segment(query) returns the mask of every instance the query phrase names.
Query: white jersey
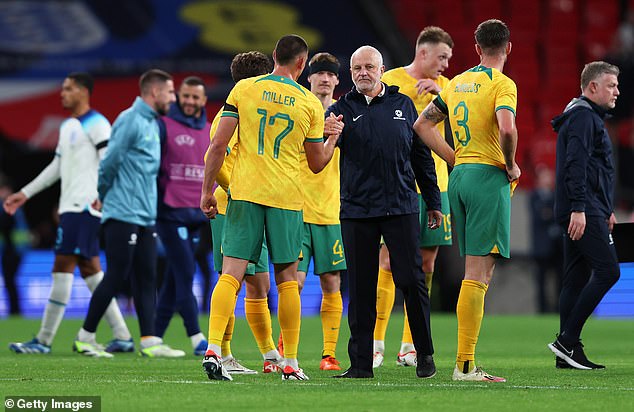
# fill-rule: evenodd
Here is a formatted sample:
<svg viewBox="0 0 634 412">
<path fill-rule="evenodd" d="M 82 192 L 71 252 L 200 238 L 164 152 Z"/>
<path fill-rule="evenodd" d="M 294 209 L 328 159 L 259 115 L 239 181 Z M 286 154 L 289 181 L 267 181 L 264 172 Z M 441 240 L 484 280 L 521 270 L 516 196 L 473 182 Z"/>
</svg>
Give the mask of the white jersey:
<svg viewBox="0 0 634 412">
<path fill-rule="evenodd" d="M 60 127 L 58 144 L 55 153 L 56 159 L 35 179 L 22 189 L 28 198 L 54 183 L 57 179 L 61 179 L 61 192 L 59 202 L 59 213 L 89 211 L 93 216 L 100 217 L 101 213 L 93 209 L 90 205 L 98 198 L 97 187 L 99 163 L 100 159 L 98 150 L 106 145 L 111 133 L 111 126 L 108 120 L 102 115 L 94 110 L 92 110 L 77 118 L 72 117 L 63 121 Z"/>
</svg>

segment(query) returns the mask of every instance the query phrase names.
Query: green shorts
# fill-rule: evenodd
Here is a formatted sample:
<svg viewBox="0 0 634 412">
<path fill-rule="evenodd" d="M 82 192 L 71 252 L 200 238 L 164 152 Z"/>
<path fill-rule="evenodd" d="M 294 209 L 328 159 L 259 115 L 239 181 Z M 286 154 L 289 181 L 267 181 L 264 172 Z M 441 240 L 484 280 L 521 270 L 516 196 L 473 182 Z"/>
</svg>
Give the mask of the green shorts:
<svg viewBox="0 0 634 412">
<path fill-rule="evenodd" d="M 505 171 L 491 165 L 475 164 L 461 164 L 456 166 L 450 175 L 448 189 L 452 215 L 452 221 L 458 240 L 461 255 L 483 256 L 494 253 L 509 259 L 510 253 L 510 215 L 511 211 L 510 194 L 510 185 Z"/>
<path fill-rule="evenodd" d="M 212 231 L 213 255 L 214 263 L 214 270 L 221 274 L 222 272 L 222 262 L 223 256 L 222 239 L 224 231 L 224 226 L 226 218 L 225 215 L 217 214 L 215 219 L 210 220 L 210 223 Z M 246 275 L 253 275 L 256 273 L 269 272 L 268 251 L 265 239 L 262 244 L 260 257 L 257 264 L 249 263 L 245 272 Z"/>
<path fill-rule="evenodd" d="M 245 259 L 255 263 L 259 260 L 265 234 L 270 257 L 272 263 L 277 264 L 293 263 L 300 257 L 303 229 L 303 217 L 302 212 L 269 207 L 250 202 L 230 199 L 227 209 L 224 233 L 222 243 L 224 255 L 241 259 Z"/>
<path fill-rule="evenodd" d="M 441 211 L 443 215 L 443 220 L 442 225 L 437 229 L 432 230 L 427 225 L 427 206 L 421 195 L 419 193 L 420 219 L 420 223 L 419 248 L 449 245 L 452 245 L 451 218 L 448 194 L 447 192 L 441 192 Z"/>
<path fill-rule="evenodd" d="M 299 264 L 298 271 L 307 273 L 311 257 L 314 259 L 314 273 L 318 275 L 331 272 L 345 270 L 346 266 L 340 225 L 323 225 L 304 223 L 304 231 L 302 247 L 302 252 L 303 258 Z"/>
</svg>

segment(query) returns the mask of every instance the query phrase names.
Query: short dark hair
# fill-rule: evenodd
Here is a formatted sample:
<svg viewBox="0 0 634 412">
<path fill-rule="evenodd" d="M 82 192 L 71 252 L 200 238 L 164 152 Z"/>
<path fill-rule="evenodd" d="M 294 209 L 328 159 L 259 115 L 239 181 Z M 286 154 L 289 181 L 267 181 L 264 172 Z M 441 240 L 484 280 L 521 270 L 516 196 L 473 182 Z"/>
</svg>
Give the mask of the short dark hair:
<svg viewBox="0 0 634 412">
<path fill-rule="evenodd" d="M 434 44 L 443 43 L 447 44 L 451 48 L 453 49 L 454 43 L 450 35 L 445 31 L 441 28 L 436 26 L 426 26 L 420 33 L 417 39 L 416 44 L 417 47 L 423 44 L 428 43 Z"/>
<path fill-rule="evenodd" d="M 279 39 L 275 47 L 275 59 L 278 64 L 284 66 L 294 61 L 299 56 L 303 54 L 308 54 L 308 46 L 305 40 L 301 37 L 297 35 L 292 34 L 290 35 L 286 35 Z"/>
<path fill-rule="evenodd" d="M 168 81 L 168 80 L 172 80 L 172 76 L 168 73 L 162 70 L 158 69 L 150 69 L 141 75 L 139 82 L 140 91 L 142 95 L 149 93 L 151 86 L 157 83 L 164 83 Z"/>
<path fill-rule="evenodd" d="M 497 19 L 489 19 L 479 24 L 475 32 L 475 40 L 485 54 L 494 54 L 503 50 L 510 41 L 510 31 L 505 23 Z"/>
<path fill-rule="evenodd" d="M 183 80 L 182 84 L 184 84 L 190 86 L 203 86 L 203 90 L 206 94 L 206 86 L 204 82 L 200 77 L 196 76 L 188 76 Z"/>
<path fill-rule="evenodd" d="M 583 70 L 581 74 L 581 90 L 585 89 L 591 82 L 597 79 L 604 74 L 612 74 L 618 76 L 620 72 L 619 68 L 616 66 L 603 61 L 595 61 L 585 65 Z"/>
<path fill-rule="evenodd" d="M 268 56 L 258 51 L 250 51 L 235 55 L 231 63 L 230 69 L 232 78 L 236 83 L 243 79 L 269 73 L 272 71 L 273 67 L 272 63 Z"/>
<path fill-rule="evenodd" d="M 72 80 L 78 85 L 87 89 L 90 96 L 94 88 L 94 81 L 93 76 L 86 72 L 73 72 L 69 74 L 68 73 L 67 78 Z"/>
</svg>

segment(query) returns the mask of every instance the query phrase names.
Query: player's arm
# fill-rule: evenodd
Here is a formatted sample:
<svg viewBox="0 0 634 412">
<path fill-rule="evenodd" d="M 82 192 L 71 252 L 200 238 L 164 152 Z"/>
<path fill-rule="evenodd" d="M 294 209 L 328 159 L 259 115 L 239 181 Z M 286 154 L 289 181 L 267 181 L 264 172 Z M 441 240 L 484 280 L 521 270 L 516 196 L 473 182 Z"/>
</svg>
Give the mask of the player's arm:
<svg viewBox="0 0 634 412">
<path fill-rule="evenodd" d="M 343 130 L 342 115 L 336 116 L 332 112 L 325 121 L 323 133 L 327 138 L 325 142 L 323 140 L 307 138 L 304 143 L 304 147 L 308 165 L 313 173 L 319 173 L 328 163 L 332 158 L 339 136 Z"/>
<path fill-rule="evenodd" d="M 202 188 L 200 208 L 208 218 L 214 218 L 218 212 L 216 200 L 212 191 L 213 184 L 224 161 L 228 144 L 238 124 L 237 109 L 230 112 L 236 115 L 223 116 L 220 121 L 208 148 L 207 155 L 205 162 L 204 179 Z M 225 110 L 227 110 L 228 105 L 225 105 Z"/>
<path fill-rule="evenodd" d="M 30 198 L 36 194 L 49 187 L 58 180 L 60 179 L 60 169 L 61 167 L 60 156 L 58 152 L 56 152 L 54 158 L 40 174 L 29 183 L 16 193 L 12 194 L 6 198 L 2 206 L 7 214 L 14 215 L 18 208 L 20 208 Z"/>
<path fill-rule="evenodd" d="M 455 153 L 437 129 L 436 125 L 444 121 L 447 116 L 438 105 L 436 98 L 424 109 L 414 124 L 414 130 L 421 140 L 427 146 L 444 160 L 452 167 L 455 162 Z"/>
<path fill-rule="evenodd" d="M 501 108 L 496 111 L 496 115 L 499 131 L 499 139 L 500 145 L 504 158 L 507 174 L 509 181 L 513 181 L 519 179 L 521 171 L 515 160 L 515 155 L 517 146 L 518 134 L 515 122 L 515 113 L 511 110 L 505 108 Z"/>
</svg>

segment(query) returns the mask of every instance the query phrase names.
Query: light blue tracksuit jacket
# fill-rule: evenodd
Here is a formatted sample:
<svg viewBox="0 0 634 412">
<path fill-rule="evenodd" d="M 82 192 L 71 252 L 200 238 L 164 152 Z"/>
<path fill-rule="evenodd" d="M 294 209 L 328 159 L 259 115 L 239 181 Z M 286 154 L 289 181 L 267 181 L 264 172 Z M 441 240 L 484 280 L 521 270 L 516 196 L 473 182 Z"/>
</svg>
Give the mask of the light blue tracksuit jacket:
<svg viewBox="0 0 634 412">
<path fill-rule="evenodd" d="M 157 122 L 158 113 L 138 96 L 132 106 L 121 113 L 113 124 L 111 135 L 105 156 L 100 163 L 98 185 L 99 197 L 103 204 L 102 222 L 112 219 L 142 226 L 150 226 L 155 224 L 157 208 L 157 178 L 160 162 L 160 150 L 159 130 Z"/>
</svg>

